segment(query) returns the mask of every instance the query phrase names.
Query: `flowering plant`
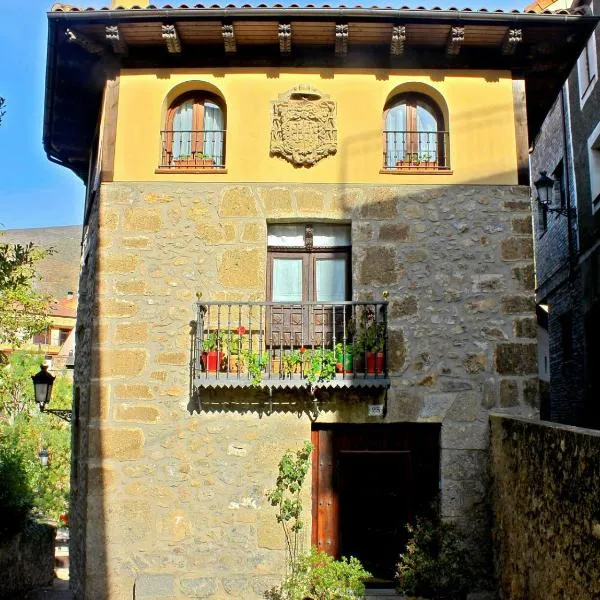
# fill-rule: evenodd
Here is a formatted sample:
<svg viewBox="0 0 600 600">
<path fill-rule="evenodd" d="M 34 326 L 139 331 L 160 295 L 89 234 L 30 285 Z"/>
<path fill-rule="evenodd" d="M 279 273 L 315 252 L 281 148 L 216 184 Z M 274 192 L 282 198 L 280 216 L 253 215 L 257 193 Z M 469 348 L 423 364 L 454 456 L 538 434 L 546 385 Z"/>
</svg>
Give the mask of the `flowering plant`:
<svg viewBox="0 0 600 600">
<path fill-rule="evenodd" d="M 243 336 L 247 334 L 247 329 L 242 325 L 237 328 L 233 334 L 231 332 L 228 338 L 228 346 L 230 354 L 240 355 L 243 351 L 243 343 L 244 339 Z"/>
</svg>

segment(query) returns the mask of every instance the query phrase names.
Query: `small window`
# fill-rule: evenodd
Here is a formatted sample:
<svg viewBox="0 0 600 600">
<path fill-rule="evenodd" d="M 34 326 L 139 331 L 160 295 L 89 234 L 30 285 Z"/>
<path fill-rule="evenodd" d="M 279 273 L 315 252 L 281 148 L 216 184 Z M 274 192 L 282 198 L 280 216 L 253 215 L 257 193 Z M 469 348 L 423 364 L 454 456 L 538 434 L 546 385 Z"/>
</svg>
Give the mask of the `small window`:
<svg viewBox="0 0 600 600">
<path fill-rule="evenodd" d="M 384 148 L 384 168 L 392 170 L 436 170 L 448 167 L 447 155 L 448 135 L 445 129 L 443 117 L 440 109 L 425 94 L 404 94 L 394 99 L 385 111 Z"/>
<path fill-rule="evenodd" d="M 166 127 L 162 134 L 162 143 L 161 168 L 186 169 L 213 169 L 224 168 L 225 113 L 222 101 L 214 95 L 197 93 L 183 95 L 168 109 Z"/>
<path fill-rule="evenodd" d="M 577 63 L 580 97 L 581 105 L 583 105 L 589 96 L 596 82 L 598 76 L 597 71 L 596 40 L 594 31 L 589 39 Z"/>
<path fill-rule="evenodd" d="M 592 207 L 594 213 L 600 209 L 600 122 L 588 138 L 588 156 L 589 166 L 590 188 Z"/>
</svg>

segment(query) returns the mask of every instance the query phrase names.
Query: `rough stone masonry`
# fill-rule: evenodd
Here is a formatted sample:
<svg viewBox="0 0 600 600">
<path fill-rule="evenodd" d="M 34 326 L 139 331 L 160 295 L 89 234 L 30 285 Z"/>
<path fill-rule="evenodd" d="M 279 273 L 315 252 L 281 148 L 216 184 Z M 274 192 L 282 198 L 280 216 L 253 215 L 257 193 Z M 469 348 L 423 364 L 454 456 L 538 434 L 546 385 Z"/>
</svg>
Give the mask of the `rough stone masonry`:
<svg viewBox="0 0 600 600">
<path fill-rule="evenodd" d="M 279 580 L 284 566 L 283 537 L 263 494 L 274 482 L 278 461 L 285 448 L 297 448 L 310 437 L 311 421 L 305 413 L 294 409 L 294 395 L 289 394 L 290 408 L 267 415 L 261 412 L 260 392 L 215 392 L 213 408 L 199 411 L 190 398 L 190 326 L 197 292 L 206 300 L 252 301 L 265 299 L 267 222 L 292 220 L 346 222 L 352 225 L 353 296 L 355 300 L 381 299 L 384 291 L 390 292 L 389 349 L 392 380 L 385 422 L 441 422 L 441 494 L 443 515 L 464 525 L 484 547 L 490 541 L 485 519 L 490 408 L 522 406 L 525 412 L 538 408 L 530 205 L 527 187 L 493 186 L 252 185 L 161 183 L 104 183 L 87 228 L 81 291 L 76 388 L 80 426 L 75 445 L 76 463 L 73 502 L 73 571 L 76 597 L 121 599 L 256 598 Z M 382 417 L 367 417 L 367 403 L 358 392 L 348 399 L 334 399 L 324 406 L 319 421 L 378 422 Z M 310 481 L 303 502 L 310 522 Z"/>
</svg>

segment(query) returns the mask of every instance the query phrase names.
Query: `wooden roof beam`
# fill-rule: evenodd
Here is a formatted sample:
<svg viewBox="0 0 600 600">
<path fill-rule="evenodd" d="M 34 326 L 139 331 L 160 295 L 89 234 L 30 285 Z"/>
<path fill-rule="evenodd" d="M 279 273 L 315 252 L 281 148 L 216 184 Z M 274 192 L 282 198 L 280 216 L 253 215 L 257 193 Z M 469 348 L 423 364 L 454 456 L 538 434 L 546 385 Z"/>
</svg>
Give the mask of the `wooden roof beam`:
<svg viewBox="0 0 600 600">
<path fill-rule="evenodd" d="M 161 28 L 162 30 L 162 37 L 166 44 L 168 52 L 175 54 L 181 53 L 182 48 L 179 36 L 177 30 L 176 26 L 173 24 L 162 24 Z"/>
<path fill-rule="evenodd" d="M 67 28 L 65 31 L 65 37 L 69 43 L 73 43 L 79 46 L 89 53 L 94 54 L 102 54 L 104 51 L 104 47 L 97 43 L 91 40 L 82 34 L 71 29 Z"/>
<path fill-rule="evenodd" d="M 464 41 L 465 29 L 463 26 L 452 26 L 449 35 L 447 43 L 446 50 L 447 55 L 458 55 L 463 41 Z"/>
<path fill-rule="evenodd" d="M 404 54 L 404 51 L 406 39 L 406 25 L 395 25 L 392 31 L 392 35 L 390 47 L 390 54 L 394 56 L 398 56 Z"/>
<path fill-rule="evenodd" d="M 222 34 L 224 45 L 225 53 L 230 54 L 237 52 L 237 46 L 235 32 L 233 24 L 222 24 Z"/>
<path fill-rule="evenodd" d="M 114 54 L 125 54 L 127 51 L 127 47 L 119 29 L 118 25 L 109 25 L 105 27 L 105 34 L 107 41 L 111 44 Z"/>
<path fill-rule="evenodd" d="M 348 23 L 336 23 L 335 28 L 335 54 L 339 56 L 344 56 L 347 54 L 348 44 Z"/>
<path fill-rule="evenodd" d="M 518 28 L 509 28 L 503 42 L 502 51 L 502 55 L 510 55 L 514 54 L 518 46 L 522 41 L 523 37 L 522 33 L 522 29 Z"/>
<path fill-rule="evenodd" d="M 280 50 L 280 54 L 291 54 L 292 34 L 291 23 L 278 23 L 278 34 Z"/>
</svg>

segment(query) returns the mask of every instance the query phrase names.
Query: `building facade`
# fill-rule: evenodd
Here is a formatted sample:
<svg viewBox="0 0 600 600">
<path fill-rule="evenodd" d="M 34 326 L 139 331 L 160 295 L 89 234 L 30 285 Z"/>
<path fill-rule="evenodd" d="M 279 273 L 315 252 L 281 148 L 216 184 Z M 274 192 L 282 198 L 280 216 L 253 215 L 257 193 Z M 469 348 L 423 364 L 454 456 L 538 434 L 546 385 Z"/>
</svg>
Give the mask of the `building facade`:
<svg viewBox="0 0 600 600">
<path fill-rule="evenodd" d="M 284 537 L 264 493 L 274 485 L 280 455 L 313 440 L 313 468 L 304 492 L 305 541 L 335 555 L 357 555 L 380 580 L 391 580 L 407 523 L 439 497 L 440 514 L 465 528 L 483 564 L 491 562 L 487 503 L 488 412 L 501 407 L 535 415 L 539 403 L 532 238 L 527 166 L 528 126 L 535 131 L 547 109 L 545 91 L 559 88 L 594 21 L 577 13 L 512 15 L 434 11 L 288 8 L 121 8 L 108 11 L 83 11 L 59 4 L 51 14 L 45 140 L 47 153 L 88 180 L 75 372 L 75 462 L 72 485 L 72 584 L 77 598 L 257 598 L 279 581 L 284 568 Z M 553 75 L 528 67 L 532 51 Z M 550 53 L 536 53 L 550 38 L 554 42 Z"/>
<path fill-rule="evenodd" d="M 591 36 L 547 117 L 534 143 L 531 158 L 531 175 L 534 182 L 544 170 L 554 181 L 551 207 L 542 206 L 534 195 L 537 284 L 537 301 L 547 312 L 547 342 L 550 370 L 549 397 L 542 416 L 550 420 L 576 425 L 596 428 L 600 426 L 600 383 L 596 366 L 598 362 L 599 302 L 599 251 L 600 237 L 598 205 L 600 201 L 600 150 L 600 90 L 596 84 L 598 76 L 598 34 L 596 30 Z M 589 11 L 598 14 L 600 10 L 597 4 L 581 4 Z"/>
</svg>

